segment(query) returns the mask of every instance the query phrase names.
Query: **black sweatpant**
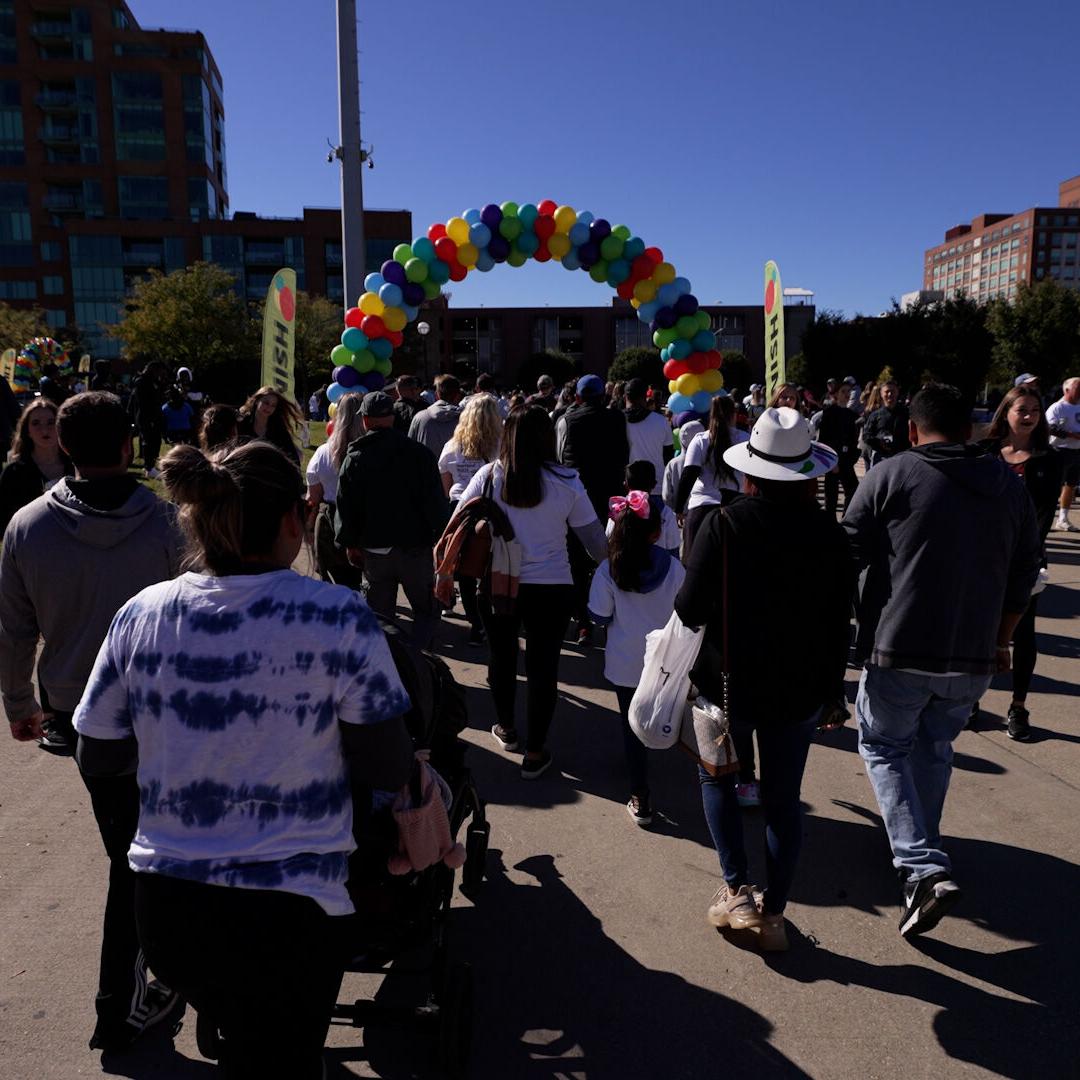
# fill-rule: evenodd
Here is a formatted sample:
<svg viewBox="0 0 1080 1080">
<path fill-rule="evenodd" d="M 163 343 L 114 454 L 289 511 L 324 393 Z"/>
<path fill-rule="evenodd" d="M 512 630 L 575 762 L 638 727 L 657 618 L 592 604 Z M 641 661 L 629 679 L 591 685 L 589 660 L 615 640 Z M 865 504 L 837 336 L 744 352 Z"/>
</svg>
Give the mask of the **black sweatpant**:
<svg viewBox="0 0 1080 1080">
<path fill-rule="evenodd" d="M 648 778 L 648 749 L 637 737 L 630 726 L 628 715 L 636 687 L 617 686 L 613 683 L 620 711 L 623 744 L 628 776 L 630 794 L 647 800 L 649 796 Z"/>
<path fill-rule="evenodd" d="M 145 470 L 149 470 L 156 467 L 157 460 L 160 455 L 162 440 L 162 430 L 139 429 L 140 446 Z"/>
<path fill-rule="evenodd" d="M 516 730 L 515 709 L 519 631 L 523 629 L 526 640 L 525 663 L 527 687 L 527 707 L 526 746 L 528 751 L 537 752 L 544 749 L 557 700 L 559 658 L 573 603 L 574 587 L 568 584 L 522 584 L 519 588 L 516 610 L 512 615 L 496 615 L 488 610 L 481 609 L 490 648 L 489 678 L 498 721 L 505 729 Z"/>
<path fill-rule="evenodd" d="M 284 892 L 210 885 L 155 874 L 139 873 L 135 891 L 139 938 L 152 969 L 164 982 L 181 993 L 194 1008 L 215 1017 L 223 1039 L 221 1066 L 226 1076 L 239 1080 L 265 1080 L 269 1077 L 287 1077 L 291 1080 L 318 1080 L 322 1075 L 322 1049 L 344 970 L 346 918 L 331 918 L 310 898 Z"/>
<path fill-rule="evenodd" d="M 837 509 L 839 489 L 841 485 L 844 491 L 845 509 L 850 505 L 858 486 L 858 482 L 853 462 L 841 462 L 838 467 L 838 471 L 826 473 L 824 477 L 824 496 L 825 508 L 828 513 L 835 515 Z"/>
<path fill-rule="evenodd" d="M 1035 630 L 1035 625 L 1038 603 L 1038 595 L 1033 595 L 1013 634 L 1013 669 L 1012 673 L 1013 691 L 1013 698 L 1021 703 L 1025 700 L 1029 690 L 1038 654 Z"/>
</svg>

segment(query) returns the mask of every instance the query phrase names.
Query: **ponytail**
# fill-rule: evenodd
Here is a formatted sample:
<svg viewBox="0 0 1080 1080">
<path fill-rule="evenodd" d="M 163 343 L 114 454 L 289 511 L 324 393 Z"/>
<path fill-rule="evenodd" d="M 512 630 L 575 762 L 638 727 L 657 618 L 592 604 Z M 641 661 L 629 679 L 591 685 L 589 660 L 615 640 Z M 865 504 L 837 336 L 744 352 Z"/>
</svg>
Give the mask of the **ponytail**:
<svg viewBox="0 0 1080 1080">
<path fill-rule="evenodd" d="M 639 591 L 643 574 L 651 567 L 651 548 L 661 526 L 661 504 L 657 498 L 648 498 L 649 514 L 647 518 L 640 517 L 627 506 L 615 519 L 609 542 L 609 562 L 612 579 L 617 587 L 624 591 Z M 635 492 L 639 497 L 645 493 Z"/>
<path fill-rule="evenodd" d="M 710 408 L 708 430 L 709 444 L 707 453 L 718 481 L 735 482 L 735 473 L 723 458 L 724 452 L 732 445 L 730 427 L 731 420 L 733 416 L 734 408 L 730 398 L 719 395 L 713 398 Z"/>
</svg>

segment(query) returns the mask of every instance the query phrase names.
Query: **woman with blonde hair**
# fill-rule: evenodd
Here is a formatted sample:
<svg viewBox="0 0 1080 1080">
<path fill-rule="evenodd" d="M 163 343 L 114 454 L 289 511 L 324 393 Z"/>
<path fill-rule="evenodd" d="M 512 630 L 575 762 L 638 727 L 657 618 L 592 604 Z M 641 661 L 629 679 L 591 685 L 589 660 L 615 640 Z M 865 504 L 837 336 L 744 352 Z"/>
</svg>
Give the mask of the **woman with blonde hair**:
<svg viewBox="0 0 1080 1080">
<path fill-rule="evenodd" d="M 264 440 L 277 447 L 299 466 L 300 456 L 296 441 L 298 430 L 302 422 L 302 415 L 297 405 L 271 386 L 263 386 L 248 398 L 240 410 L 238 422 L 238 437 L 240 445 L 255 440 Z"/>
<path fill-rule="evenodd" d="M 56 433 L 57 406 L 47 399 L 39 398 L 32 401 L 24 408 L 16 424 L 9 461 L 0 475 L 0 535 L 16 512 L 40 496 L 66 475 L 73 475 L 74 469 L 66 454 L 60 448 Z"/>
<path fill-rule="evenodd" d="M 445 445 L 439 458 L 438 465 L 444 489 L 451 503 L 451 514 L 455 510 L 465 488 L 480 468 L 498 457 L 502 440 L 503 422 L 496 399 L 489 394 L 478 394 L 467 401 L 452 437 Z M 476 645 L 484 643 L 485 635 L 477 599 L 477 581 L 473 578 L 458 576 L 457 580 L 464 610 L 471 627 L 469 642 Z"/>
<path fill-rule="evenodd" d="M 323 580 L 331 580 L 358 590 L 362 580 L 362 571 L 349 563 L 344 551 L 337 544 L 334 533 L 334 517 L 340 468 L 350 444 L 365 433 L 360 411 L 363 395 L 359 393 L 348 393 L 340 399 L 333 424 L 333 431 L 328 441 L 317 448 L 306 468 L 307 490 L 306 500 L 310 511 L 315 514 L 314 529 L 314 552 L 316 568 Z"/>
<path fill-rule="evenodd" d="M 769 408 L 778 408 L 782 407 L 794 409 L 802 414 L 802 400 L 797 386 L 789 382 L 785 382 L 778 385 L 768 405 Z"/>
</svg>

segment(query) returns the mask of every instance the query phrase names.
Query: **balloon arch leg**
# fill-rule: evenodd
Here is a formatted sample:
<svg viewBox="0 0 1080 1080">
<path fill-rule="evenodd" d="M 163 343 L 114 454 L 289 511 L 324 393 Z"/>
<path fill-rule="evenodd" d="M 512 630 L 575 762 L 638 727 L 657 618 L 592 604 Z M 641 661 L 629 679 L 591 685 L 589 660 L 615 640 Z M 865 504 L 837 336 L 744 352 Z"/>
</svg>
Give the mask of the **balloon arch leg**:
<svg viewBox="0 0 1080 1080">
<path fill-rule="evenodd" d="M 402 344 L 404 327 L 417 319 L 422 302 L 437 297 L 444 283 L 462 281 L 473 271 L 488 272 L 501 263 L 518 268 L 531 258 L 539 262 L 558 261 L 566 270 L 586 272 L 597 283 L 606 284 L 635 307 L 639 319 L 649 325 L 669 382 L 671 411 L 707 412 L 712 398 L 723 386 L 722 361 L 708 315 L 702 311 L 687 279 L 679 276 L 658 247 L 649 247 L 625 225 L 612 225 L 606 220 L 547 199 L 537 204 L 492 203 L 429 227 L 427 235 L 398 246 L 379 272 L 367 275 L 364 293 L 346 314 L 341 342 L 330 355 L 335 368 L 327 396 L 333 404 L 350 391 L 362 393 L 382 388 L 391 373 L 393 350 Z"/>
</svg>

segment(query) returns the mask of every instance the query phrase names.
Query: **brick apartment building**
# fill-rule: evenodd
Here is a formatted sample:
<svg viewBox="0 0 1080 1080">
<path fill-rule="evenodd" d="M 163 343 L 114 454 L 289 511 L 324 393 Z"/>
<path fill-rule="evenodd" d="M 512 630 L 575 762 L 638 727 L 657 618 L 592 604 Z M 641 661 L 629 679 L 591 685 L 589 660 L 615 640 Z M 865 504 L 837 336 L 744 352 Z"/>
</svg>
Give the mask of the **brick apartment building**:
<svg viewBox="0 0 1080 1080">
<path fill-rule="evenodd" d="M 56 332 L 78 326 L 84 344 L 97 356 L 117 356 L 121 343 L 105 335 L 133 281 L 153 267 L 168 272 L 201 259 L 221 264 L 236 273 L 240 294 L 254 301 L 264 298 L 273 271 L 286 264 L 296 268 L 299 287 L 343 303 L 339 210 L 306 208 L 300 218 L 266 218 L 230 209 L 226 165 L 224 95 L 221 75 L 203 35 L 199 31 L 143 30 L 124 0 L 0 0 L 0 299 L 19 306 L 40 306 Z M 411 215 L 406 211 L 366 211 L 366 263 L 376 269 L 397 243 L 411 239 Z"/>
<path fill-rule="evenodd" d="M 963 292 L 979 302 L 998 297 L 1014 298 L 1020 283 L 1034 284 L 1045 279 L 1053 279 L 1070 288 L 1080 288 L 1080 180 L 1080 176 L 1061 182 L 1057 207 L 1036 207 L 1014 214 L 990 213 L 979 215 L 969 224 L 957 225 L 946 232 L 944 242 L 925 251 L 923 289 L 951 298 Z"/>
</svg>

